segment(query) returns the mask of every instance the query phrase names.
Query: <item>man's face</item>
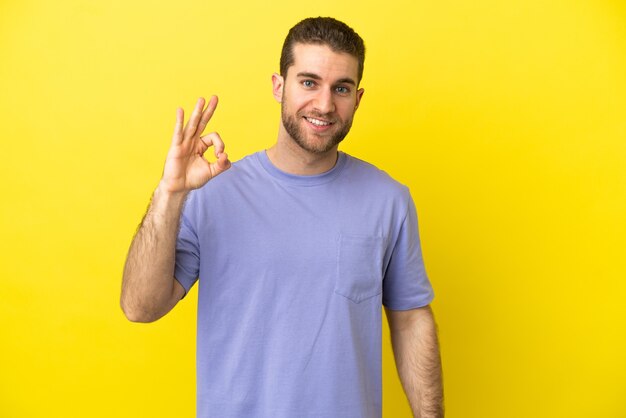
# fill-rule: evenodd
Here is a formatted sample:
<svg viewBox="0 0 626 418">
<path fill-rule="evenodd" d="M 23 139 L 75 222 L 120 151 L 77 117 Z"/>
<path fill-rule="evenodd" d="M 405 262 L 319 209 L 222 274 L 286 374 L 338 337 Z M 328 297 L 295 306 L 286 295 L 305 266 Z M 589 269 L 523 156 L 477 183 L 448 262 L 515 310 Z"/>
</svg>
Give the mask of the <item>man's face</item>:
<svg viewBox="0 0 626 418">
<path fill-rule="evenodd" d="M 306 151 L 317 154 L 328 152 L 337 146 L 344 138 L 351 128 L 353 117 L 363 93 L 363 89 L 357 89 L 358 63 L 356 58 L 346 53 L 337 53 L 324 45 L 300 44 L 294 45 L 294 63 L 288 70 L 285 79 L 275 74 L 273 78 L 275 98 L 281 102 L 282 123 L 286 132 L 296 144 Z"/>
</svg>

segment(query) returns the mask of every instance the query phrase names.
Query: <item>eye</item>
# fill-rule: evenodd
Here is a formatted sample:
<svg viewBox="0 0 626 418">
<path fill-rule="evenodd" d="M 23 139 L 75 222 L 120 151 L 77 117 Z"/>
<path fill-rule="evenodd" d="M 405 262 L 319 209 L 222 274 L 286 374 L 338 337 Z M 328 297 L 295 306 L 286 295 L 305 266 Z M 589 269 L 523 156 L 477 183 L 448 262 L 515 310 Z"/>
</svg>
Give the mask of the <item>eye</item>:
<svg viewBox="0 0 626 418">
<path fill-rule="evenodd" d="M 350 90 L 348 87 L 343 86 L 337 86 L 336 89 L 337 93 L 342 94 L 347 94 L 351 91 Z"/>
<path fill-rule="evenodd" d="M 303 86 L 307 88 L 315 87 L 314 86 L 315 84 L 313 80 L 303 80 L 302 83 Z"/>
</svg>

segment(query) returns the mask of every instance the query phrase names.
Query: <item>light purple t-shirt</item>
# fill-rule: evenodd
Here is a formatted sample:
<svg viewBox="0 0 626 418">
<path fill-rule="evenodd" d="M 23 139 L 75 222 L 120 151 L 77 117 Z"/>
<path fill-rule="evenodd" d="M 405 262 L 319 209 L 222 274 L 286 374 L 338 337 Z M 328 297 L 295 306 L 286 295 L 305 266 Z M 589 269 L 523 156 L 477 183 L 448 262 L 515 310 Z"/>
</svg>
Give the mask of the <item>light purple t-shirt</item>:
<svg viewBox="0 0 626 418">
<path fill-rule="evenodd" d="M 381 354 L 382 304 L 393 310 L 405 310 L 428 305 L 434 296 L 423 265 L 415 208 L 408 189 L 372 165 L 341 152 L 335 166 L 329 172 L 312 176 L 294 176 L 276 169 L 262 150 L 234 163 L 232 168 L 191 193 L 184 208 L 177 244 L 175 277 L 188 291 L 199 277 L 197 353 L 197 413 L 198 417 L 244 418 L 380 418 L 382 411 Z"/>
</svg>

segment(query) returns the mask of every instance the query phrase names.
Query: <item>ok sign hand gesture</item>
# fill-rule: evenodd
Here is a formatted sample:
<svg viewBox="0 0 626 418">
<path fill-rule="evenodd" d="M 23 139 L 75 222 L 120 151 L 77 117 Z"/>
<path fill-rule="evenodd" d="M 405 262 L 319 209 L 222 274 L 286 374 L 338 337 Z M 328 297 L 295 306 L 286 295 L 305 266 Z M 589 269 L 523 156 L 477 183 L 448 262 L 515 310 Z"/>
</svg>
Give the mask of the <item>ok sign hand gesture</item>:
<svg viewBox="0 0 626 418">
<path fill-rule="evenodd" d="M 212 96 L 208 103 L 207 107 L 203 110 L 205 103 L 204 97 L 199 99 L 189 120 L 183 130 L 184 114 L 183 108 L 178 108 L 175 127 L 171 145 L 167 156 L 161 183 L 165 190 L 171 193 L 187 192 L 200 187 L 216 176 L 232 166 L 224 149 L 224 143 L 216 132 L 201 136 L 205 128 L 212 116 L 217 106 L 218 100 L 217 96 Z M 210 146 L 214 146 L 214 153 L 217 160 L 211 164 L 204 158 L 204 154 Z"/>
</svg>

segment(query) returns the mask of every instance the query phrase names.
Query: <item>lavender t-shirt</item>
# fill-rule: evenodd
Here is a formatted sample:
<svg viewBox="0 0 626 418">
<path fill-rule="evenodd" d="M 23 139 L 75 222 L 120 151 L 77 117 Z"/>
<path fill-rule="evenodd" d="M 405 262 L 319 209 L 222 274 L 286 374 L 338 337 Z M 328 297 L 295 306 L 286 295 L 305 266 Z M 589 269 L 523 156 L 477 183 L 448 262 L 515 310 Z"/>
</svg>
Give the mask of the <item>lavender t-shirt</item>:
<svg viewBox="0 0 626 418">
<path fill-rule="evenodd" d="M 232 168 L 190 194 L 184 208 L 177 244 L 175 276 L 187 291 L 199 280 L 197 355 L 197 413 L 198 417 L 245 418 L 265 417 L 270 418 L 379 418 L 381 414 L 381 305 L 396 310 L 405 310 L 428 305 L 434 296 L 423 265 L 415 208 L 408 189 L 372 165 L 340 152 L 336 165 L 329 172 L 312 176 L 297 176 L 279 171 L 262 150 L 234 163 Z"/>
</svg>

